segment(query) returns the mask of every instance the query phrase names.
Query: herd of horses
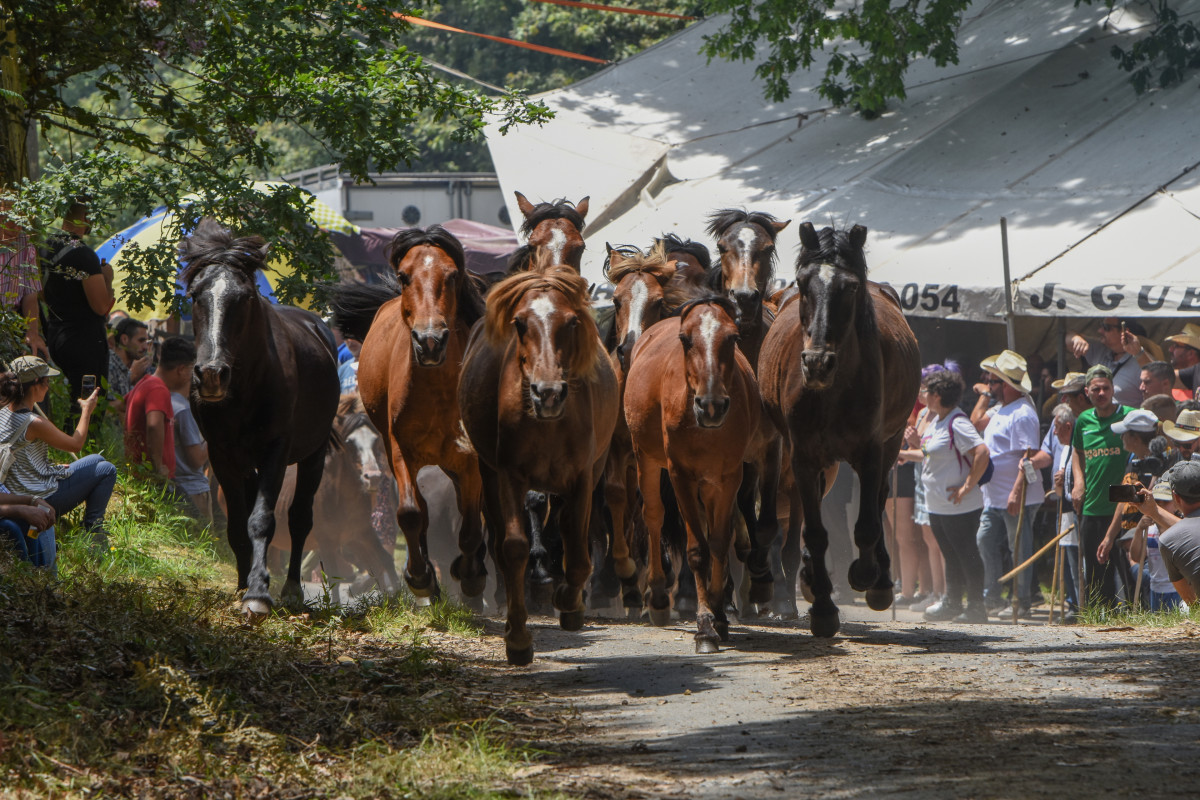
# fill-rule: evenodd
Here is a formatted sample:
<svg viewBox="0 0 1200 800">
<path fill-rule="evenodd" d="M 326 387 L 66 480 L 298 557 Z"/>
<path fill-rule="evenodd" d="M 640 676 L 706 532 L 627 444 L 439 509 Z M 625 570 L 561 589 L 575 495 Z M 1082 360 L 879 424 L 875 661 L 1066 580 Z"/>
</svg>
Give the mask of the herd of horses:
<svg viewBox="0 0 1200 800">
<path fill-rule="evenodd" d="M 547 597 L 566 631 L 582 628 L 589 584 L 600 592 L 607 574 L 628 608 L 662 626 L 694 596 L 697 653 L 713 653 L 727 639 L 730 554 L 746 563 L 749 601 L 795 612 L 797 577 L 811 592 L 810 627 L 815 636 L 832 637 L 840 627 L 825 558 L 828 541 L 819 503 L 844 460 L 863 485 L 848 580 L 877 611 L 890 607 L 893 589 L 882 521 L 887 479 L 918 391 L 919 351 L 893 292 L 867 280 L 864 226 L 841 230 L 802 224 L 795 282 L 772 295 L 777 235 L 789 224 L 764 213 L 725 209 L 711 214 L 708 227 L 720 256 L 713 264 L 704 244 L 668 234 L 645 249 L 607 246 L 606 274 L 614 286 L 612 313 L 597 316 L 580 270 L 588 201 L 533 203 L 517 192 L 527 244 L 513 254 L 508 274 L 490 283 L 467 271 L 461 243 L 439 226 L 401 231 L 390 246 L 392 273 L 381 285 L 342 284 L 331 292 L 335 325 L 363 342 L 357 381 L 363 410 L 381 436 L 398 491 L 397 521 L 408 546 L 403 579 L 416 598 L 429 600 L 443 591 L 429 551 L 429 505 L 416 480 L 422 467 L 439 467 L 452 482 L 461 522 L 450 574 L 468 599 L 484 593 L 490 560 L 499 572 L 498 593 L 507 609 L 505 644 L 509 663 L 527 665 L 534 657 L 528 603 Z M 301 606 L 300 562 L 327 456 L 346 439 L 334 426 L 339 397 L 333 336 L 315 315 L 263 301 L 255 289 L 254 272 L 265 264 L 266 244 L 258 237 L 239 238 L 208 219 L 180 246 L 198 346 L 191 401 L 228 504 L 229 531 L 246 615 L 257 618 L 271 609 L 265 558 L 288 465 L 295 464 L 286 519 L 293 543 L 282 602 L 292 609 Z"/>
</svg>

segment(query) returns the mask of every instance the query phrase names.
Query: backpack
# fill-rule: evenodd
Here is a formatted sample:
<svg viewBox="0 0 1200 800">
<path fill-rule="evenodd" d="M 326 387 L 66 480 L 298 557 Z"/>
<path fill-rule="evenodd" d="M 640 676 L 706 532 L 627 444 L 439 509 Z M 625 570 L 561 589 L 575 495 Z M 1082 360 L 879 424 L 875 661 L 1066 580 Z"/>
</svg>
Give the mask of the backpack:
<svg viewBox="0 0 1200 800">
<path fill-rule="evenodd" d="M 18 442 L 24 435 L 32 421 L 31 413 L 24 422 L 14 432 L 10 439 L 0 444 L 0 484 L 4 483 L 15 461 L 18 451 L 25 445 L 17 446 Z"/>
<path fill-rule="evenodd" d="M 966 418 L 966 414 L 960 411 L 956 414 L 951 416 L 950 420 L 949 429 L 951 447 L 954 451 L 960 467 L 966 462 L 969 474 L 970 464 L 958 448 L 955 439 L 953 427 L 953 422 L 956 417 L 961 416 Z M 994 472 L 994 463 L 989 459 L 988 464 L 978 482 L 977 486 L 982 486 L 988 483 L 992 479 Z"/>
</svg>

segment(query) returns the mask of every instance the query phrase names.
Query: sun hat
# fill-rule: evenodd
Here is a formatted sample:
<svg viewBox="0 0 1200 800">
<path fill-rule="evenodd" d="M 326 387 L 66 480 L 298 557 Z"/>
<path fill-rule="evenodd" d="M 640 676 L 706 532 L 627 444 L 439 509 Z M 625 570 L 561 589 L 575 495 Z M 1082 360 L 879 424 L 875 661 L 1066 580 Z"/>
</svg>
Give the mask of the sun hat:
<svg viewBox="0 0 1200 800">
<path fill-rule="evenodd" d="M 1086 385 L 1085 374 L 1081 372 L 1068 372 L 1064 378 L 1053 381 L 1050 385 L 1061 394 L 1069 394 L 1083 391 Z"/>
<path fill-rule="evenodd" d="M 21 356 L 12 360 L 9 366 L 10 371 L 14 372 L 21 383 L 31 383 L 41 378 L 59 376 L 61 372 L 47 364 L 42 358 L 31 356 Z"/>
<path fill-rule="evenodd" d="M 1200 500 L 1200 462 L 1194 461 L 1181 461 L 1172 466 L 1163 476 L 1162 480 L 1168 483 L 1173 493 L 1190 502 Z"/>
<path fill-rule="evenodd" d="M 1011 387 L 1026 395 L 1033 389 L 1027 371 L 1027 363 L 1024 357 L 1010 350 L 1005 350 L 1001 353 L 984 359 L 980 364 L 981 368 L 998 377 Z"/>
<path fill-rule="evenodd" d="M 1186 323 L 1182 333 L 1166 337 L 1165 341 L 1190 347 L 1200 351 L 1200 325 L 1192 323 Z"/>
<path fill-rule="evenodd" d="M 1154 500 L 1161 502 L 1166 502 L 1172 500 L 1172 492 L 1169 483 L 1165 480 L 1159 480 L 1154 486 L 1151 493 Z"/>
<path fill-rule="evenodd" d="M 1200 411 L 1188 410 L 1180 411 L 1175 422 L 1166 421 L 1162 422 L 1164 435 L 1176 441 L 1183 442 L 1190 442 L 1200 438 Z"/>
<path fill-rule="evenodd" d="M 1154 432 L 1157 428 L 1159 421 L 1158 417 L 1151 411 L 1143 409 L 1136 409 L 1127 414 L 1123 420 L 1113 423 L 1111 429 L 1114 433 L 1123 434 L 1128 431 L 1148 433 Z"/>
</svg>

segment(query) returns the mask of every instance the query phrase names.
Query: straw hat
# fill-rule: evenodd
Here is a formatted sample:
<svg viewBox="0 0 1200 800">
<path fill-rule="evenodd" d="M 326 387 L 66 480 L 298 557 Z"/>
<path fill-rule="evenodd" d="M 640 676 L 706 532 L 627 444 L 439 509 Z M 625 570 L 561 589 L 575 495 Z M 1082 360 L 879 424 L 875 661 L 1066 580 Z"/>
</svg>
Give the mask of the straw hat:
<svg viewBox="0 0 1200 800">
<path fill-rule="evenodd" d="M 1027 371 L 1027 363 L 1024 357 L 1010 350 L 1005 350 L 1000 354 L 986 358 L 980 364 L 981 368 L 998 377 L 1011 387 L 1024 394 L 1028 394 L 1032 387 Z"/>
<path fill-rule="evenodd" d="M 1180 411 L 1175 422 L 1167 421 L 1162 422 L 1163 433 L 1168 437 L 1176 441 L 1189 442 L 1200 438 L 1200 411 L 1188 410 Z"/>
<path fill-rule="evenodd" d="M 1053 381 L 1050 385 L 1061 394 L 1067 394 L 1084 391 L 1086 384 L 1085 377 L 1085 373 L 1079 372 L 1068 372 L 1064 378 Z"/>
<path fill-rule="evenodd" d="M 1185 323 L 1183 333 L 1166 337 L 1166 342 L 1184 345 L 1200 351 L 1200 325 L 1192 323 Z"/>
</svg>

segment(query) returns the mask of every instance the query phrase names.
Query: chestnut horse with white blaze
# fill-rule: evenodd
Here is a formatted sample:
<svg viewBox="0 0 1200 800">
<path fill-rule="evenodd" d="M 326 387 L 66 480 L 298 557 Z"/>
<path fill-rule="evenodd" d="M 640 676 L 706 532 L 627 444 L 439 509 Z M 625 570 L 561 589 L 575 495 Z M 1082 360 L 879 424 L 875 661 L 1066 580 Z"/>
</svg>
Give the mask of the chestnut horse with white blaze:
<svg viewBox="0 0 1200 800">
<path fill-rule="evenodd" d="M 428 227 L 403 230 L 394 237 L 389 256 L 396 282 L 375 286 L 344 284 L 334 288 L 332 302 L 336 323 L 345 333 L 362 338 L 358 383 L 359 395 L 375 427 L 388 438 L 388 460 L 398 488 L 397 518 L 407 545 L 406 583 L 423 604 L 440 592 L 427 541 L 428 506 L 417 485 L 417 473 L 425 466 L 440 467 L 455 485 L 462 522 L 458 537 L 459 555 L 450 567 L 466 598 L 478 597 L 486 584 L 486 555 L 481 522 L 481 487 L 475 454 L 461 442 L 457 396 L 460 368 L 472 324 L 482 316 L 484 305 L 477 280 L 466 269 L 463 248 L 455 236 L 438 225 Z"/>
<path fill-rule="evenodd" d="M 726 566 L 733 534 L 732 517 L 748 450 L 760 421 L 761 399 L 749 362 L 737 347 L 736 307 L 728 298 L 710 296 L 683 306 L 678 317 L 664 320 L 646 332 L 635 350 L 624 397 L 626 420 L 630 430 L 643 500 L 643 512 L 650 540 L 647 607 L 653 624 L 664 625 L 669 622 L 669 599 L 660 552 L 664 510 L 660 495 L 661 470 L 667 470 L 687 531 L 687 560 L 694 574 L 697 591 L 697 653 L 714 653 L 729 634 L 725 608 Z"/>
<path fill-rule="evenodd" d="M 533 650 L 523 590 L 530 545 L 524 504 L 528 491 L 553 493 L 563 506 L 560 519 L 565 581 L 553 591 L 563 630 L 577 630 L 583 626 L 583 589 L 591 571 L 588 531 L 593 493 L 602 474 L 618 411 L 617 382 L 590 313 L 587 281 L 567 265 L 546 266 L 543 261 L 531 271 L 514 274 L 494 285 L 488 295 L 486 319 L 474 329 L 464 359 L 458 394 L 463 427 L 479 458 L 489 533 L 499 540 L 493 550 L 506 584 L 507 620 L 505 641 L 508 663 L 522 666 L 531 662 Z"/>
<path fill-rule="evenodd" d="M 541 256 L 549 260 L 545 263 L 567 265 L 580 272 L 585 243 L 582 235 L 590 199 L 585 197 L 576 203 L 560 198 L 551 202 L 531 203 L 521 192 L 514 192 L 523 220 L 519 232 L 526 237 L 526 243 L 510 256 L 509 272 L 527 271 Z"/>
<path fill-rule="evenodd" d="M 805 578 L 814 595 L 809 622 L 814 636 L 835 636 L 841 624 L 825 562 L 828 536 L 821 519 L 822 471 L 841 460 L 848 462 L 860 478 L 861 500 L 853 536 L 860 555 L 849 568 L 849 586 L 865 593 L 871 609 L 886 610 L 894 599 L 890 563 L 883 536 L 882 509 L 886 497 L 888 471 L 898 455 L 908 416 L 916 400 L 921 365 L 917 343 L 895 298 L 869 279 L 863 250 L 868 230 L 859 224 L 847 231 L 824 228 L 819 233 L 807 222 L 799 226 L 802 248 L 797 263 L 797 294 L 785 302 L 764 343 L 759 368 L 760 384 L 770 415 L 789 441 L 794 480 L 783 560 L 793 598 L 796 575 L 801 563 L 800 526 L 803 514 L 803 536 L 809 555 Z"/>
</svg>

